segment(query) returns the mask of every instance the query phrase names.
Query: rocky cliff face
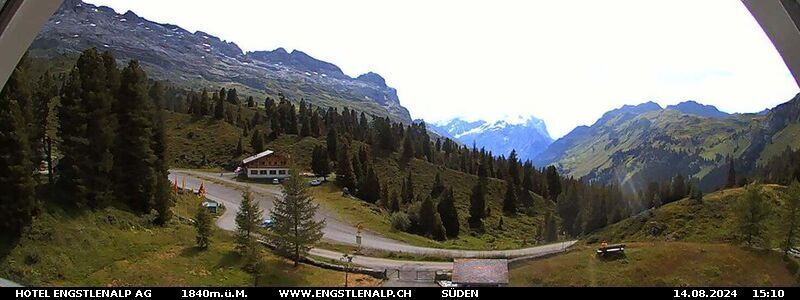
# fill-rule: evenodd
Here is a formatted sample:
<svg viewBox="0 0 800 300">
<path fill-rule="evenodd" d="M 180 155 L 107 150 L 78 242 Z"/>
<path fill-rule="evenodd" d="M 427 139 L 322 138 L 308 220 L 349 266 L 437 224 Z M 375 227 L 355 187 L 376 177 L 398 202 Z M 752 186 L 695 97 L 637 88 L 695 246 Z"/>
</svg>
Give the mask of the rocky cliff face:
<svg viewBox="0 0 800 300">
<path fill-rule="evenodd" d="M 173 81 L 191 88 L 199 88 L 203 86 L 233 86 L 258 96 L 276 95 L 282 93 L 294 99 L 304 98 L 320 106 L 348 107 L 407 123 L 411 121 L 409 113 L 400 103 L 395 89 L 387 86 L 384 79 L 378 74 L 369 73 L 353 78 L 345 74 L 336 65 L 316 59 L 301 51 L 296 50 L 289 52 L 281 48 L 270 51 L 243 52 L 235 43 L 226 41 L 201 31 L 191 33 L 176 25 L 156 23 L 143 18 L 130 11 L 120 14 L 107 7 L 100 7 L 77 0 L 66 0 L 40 33 L 31 48 L 34 55 L 55 56 L 80 52 L 89 47 L 111 51 L 121 60 L 138 59 L 154 78 Z"/>
</svg>

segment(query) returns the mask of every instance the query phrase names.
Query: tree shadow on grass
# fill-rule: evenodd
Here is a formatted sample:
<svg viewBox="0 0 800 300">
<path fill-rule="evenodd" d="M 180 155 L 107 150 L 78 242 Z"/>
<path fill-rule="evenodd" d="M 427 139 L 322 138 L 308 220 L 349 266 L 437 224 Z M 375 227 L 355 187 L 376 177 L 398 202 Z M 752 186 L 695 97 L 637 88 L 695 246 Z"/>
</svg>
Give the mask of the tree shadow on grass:
<svg viewBox="0 0 800 300">
<path fill-rule="evenodd" d="M 217 263 L 216 268 L 231 267 L 239 265 L 242 259 L 241 255 L 235 251 L 229 251 L 222 255 Z"/>
<path fill-rule="evenodd" d="M 189 246 L 191 247 L 186 247 L 181 250 L 180 255 L 182 257 L 194 257 L 198 255 L 200 253 L 206 250 L 199 247 L 193 246 Z"/>
</svg>

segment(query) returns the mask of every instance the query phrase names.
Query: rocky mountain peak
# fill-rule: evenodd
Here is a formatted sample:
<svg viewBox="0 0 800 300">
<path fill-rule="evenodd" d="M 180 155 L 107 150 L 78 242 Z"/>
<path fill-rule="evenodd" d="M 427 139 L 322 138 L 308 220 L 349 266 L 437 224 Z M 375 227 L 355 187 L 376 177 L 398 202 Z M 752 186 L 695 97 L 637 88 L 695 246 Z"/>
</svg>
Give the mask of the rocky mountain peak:
<svg viewBox="0 0 800 300">
<path fill-rule="evenodd" d="M 121 60 L 138 59 L 146 70 L 154 79 L 167 80 L 190 87 L 219 85 L 226 86 L 234 84 L 244 86 L 243 93 L 254 92 L 270 95 L 284 94 L 293 99 L 322 100 L 319 105 L 345 106 L 380 116 L 390 116 L 393 120 L 409 123 L 411 119 L 408 110 L 401 106 L 395 89 L 388 87 L 379 75 L 369 76 L 367 81 L 345 75 L 339 67 L 334 64 L 317 59 L 299 49 L 288 53 L 283 47 L 270 51 L 255 51 L 244 53 L 238 45 L 203 31 L 190 32 L 176 25 L 156 23 L 148 20 L 131 11 L 120 14 L 107 7 L 100 7 L 77 0 L 65 0 L 34 41 L 30 49 L 38 49 L 39 55 L 52 56 L 65 54 L 74 55 L 90 47 L 110 51 Z"/>
<path fill-rule="evenodd" d="M 376 84 L 379 86 L 386 86 L 386 83 L 384 78 L 378 74 L 372 72 L 368 72 L 357 77 L 357 79 L 362 81 L 369 82 Z"/>
</svg>

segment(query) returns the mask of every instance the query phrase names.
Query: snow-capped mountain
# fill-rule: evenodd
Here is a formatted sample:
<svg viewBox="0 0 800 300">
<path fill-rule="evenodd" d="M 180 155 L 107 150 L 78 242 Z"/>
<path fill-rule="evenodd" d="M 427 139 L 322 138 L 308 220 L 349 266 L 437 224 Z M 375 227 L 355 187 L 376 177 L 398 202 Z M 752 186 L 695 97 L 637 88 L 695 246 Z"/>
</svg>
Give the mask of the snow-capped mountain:
<svg viewBox="0 0 800 300">
<path fill-rule="evenodd" d="M 520 159 L 524 160 L 531 159 L 546 149 L 553 141 L 548 132 L 543 120 L 533 117 L 528 117 L 510 121 L 502 120 L 491 122 L 481 120 L 471 121 L 456 118 L 446 121 L 429 124 L 429 129 L 441 135 L 470 146 L 474 143 L 478 148 L 483 147 L 497 155 L 503 155 L 508 156 L 512 150 L 516 150 Z"/>
</svg>

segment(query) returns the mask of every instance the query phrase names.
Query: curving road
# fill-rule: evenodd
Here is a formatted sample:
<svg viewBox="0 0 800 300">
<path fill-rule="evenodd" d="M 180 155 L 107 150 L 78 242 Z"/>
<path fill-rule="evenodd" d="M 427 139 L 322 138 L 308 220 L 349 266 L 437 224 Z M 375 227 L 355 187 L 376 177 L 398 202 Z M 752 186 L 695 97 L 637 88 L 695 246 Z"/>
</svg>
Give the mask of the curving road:
<svg viewBox="0 0 800 300">
<path fill-rule="evenodd" d="M 222 176 L 218 173 L 212 173 L 190 170 L 175 169 L 170 171 L 170 180 L 177 180 L 180 186 L 185 177 L 186 188 L 197 190 L 202 182 L 206 190 L 206 197 L 224 204 L 226 208 L 224 213 L 218 218 L 216 223 L 221 229 L 235 231 L 235 214 L 240 203 L 242 190 L 249 187 L 255 200 L 264 211 L 264 216 L 268 215 L 275 198 L 282 196 L 278 186 L 274 187 L 245 183 L 234 180 L 230 174 Z M 527 248 L 508 250 L 472 250 L 442 249 L 416 246 L 384 237 L 375 232 L 362 232 L 362 247 L 395 252 L 401 252 L 446 257 L 507 257 L 540 256 L 564 251 L 577 241 L 572 241 Z M 334 214 L 320 206 L 315 219 L 326 221 L 323 238 L 338 243 L 356 245 L 355 239 L 356 229 L 350 224 L 337 218 Z M 381 269 L 387 268 L 396 269 L 411 267 L 416 269 L 435 270 L 452 269 L 452 262 L 426 262 L 393 260 L 361 256 L 356 256 L 352 262 L 356 264 Z M 344 254 L 333 251 L 315 248 L 309 254 L 332 259 L 339 259 Z"/>
<path fill-rule="evenodd" d="M 2 278 L 0 278 L 0 287 L 23 287 L 23 286 L 12 281 Z"/>
</svg>

